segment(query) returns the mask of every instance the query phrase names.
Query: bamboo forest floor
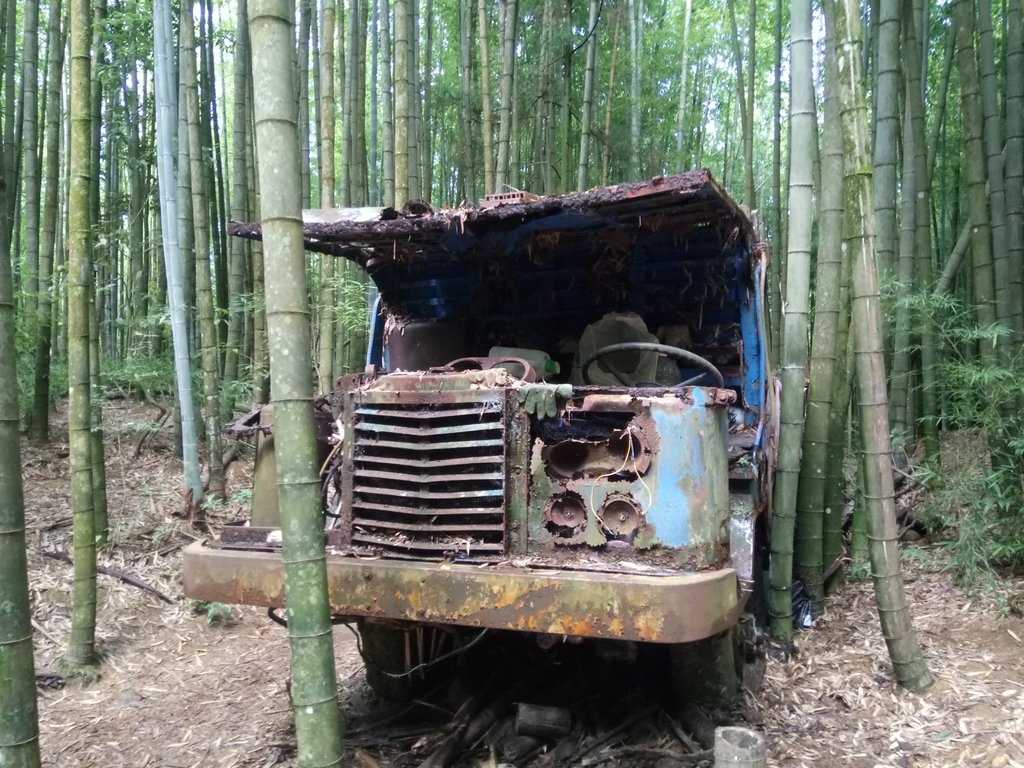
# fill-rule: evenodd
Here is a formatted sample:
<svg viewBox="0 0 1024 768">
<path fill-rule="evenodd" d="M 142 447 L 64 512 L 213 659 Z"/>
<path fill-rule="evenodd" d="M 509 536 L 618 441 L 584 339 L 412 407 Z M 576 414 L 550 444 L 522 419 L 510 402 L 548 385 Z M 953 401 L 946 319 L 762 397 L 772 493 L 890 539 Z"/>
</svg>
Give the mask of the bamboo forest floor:
<svg viewBox="0 0 1024 768">
<path fill-rule="evenodd" d="M 171 604 L 115 577 L 99 575 L 98 639 L 102 655 L 101 678 L 85 686 L 53 676 L 70 626 L 71 567 L 41 551 L 71 551 L 66 406 L 62 400 L 53 418 L 53 441 L 45 448 L 23 444 L 30 568 L 44 764 L 51 766 L 169 768 L 294 765 L 294 733 L 290 726 L 286 632 L 258 609 L 231 607 L 229 616 L 199 612 L 181 594 L 180 549 L 206 531 L 184 518 L 179 466 L 171 451 L 173 435 L 166 425 L 144 438 L 158 414 L 154 406 L 113 399 L 105 404 L 109 505 L 114 544 L 100 552 L 100 564 L 145 582 L 171 598 Z M 992 599 L 964 593 L 953 585 L 940 550 L 924 546 L 905 556 L 908 589 L 919 635 L 937 682 L 923 697 L 896 688 L 876 618 L 870 583 L 844 587 L 812 630 L 798 634 L 799 653 L 787 662 L 769 657 L 760 690 L 749 695 L 734 715 L 766 735 L 771 765 L 827 767 L 1024 766 L 1024 622 L 1018 616 L 1002 617 Z M 590 765 L 675 767 L 711 764 L 708 752 L 686 753 L 662 711 L 616 691 L 614 703 L 600 700 L 602 685 L 590 682 L 586 706 L 615 716 L 596 720 L 614 737 L 584 754 L 578 725 L 568 750 L 515 763 L 520 766 Z M 350 737 L 346 766 L 419 766 L 444 735 L 444 719 L 364 730 Z M 342 706 L 351 724 L 384 706 L 369 692 L 353 635 L 341 627 L 334 632 Z M 250 460 L 248 453 L 230 467 L 228 492 L 235 500 L 205 513 L 211 521 L 243 518 Z M 459 765 L 497 766 L 485 749 L 467 755 Z M 620 713 L 623 702 L 637 710 L 632 718 Z M 447 706 L 458 707 L 450 692 Z"/>
</svg>

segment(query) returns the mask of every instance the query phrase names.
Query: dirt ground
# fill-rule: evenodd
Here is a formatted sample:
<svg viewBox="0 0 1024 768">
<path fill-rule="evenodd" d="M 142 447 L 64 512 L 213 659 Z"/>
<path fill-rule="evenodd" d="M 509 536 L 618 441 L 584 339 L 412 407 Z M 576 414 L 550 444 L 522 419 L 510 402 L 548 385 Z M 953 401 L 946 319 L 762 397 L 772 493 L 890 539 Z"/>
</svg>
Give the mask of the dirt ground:
<svg viewBox="0 0 1024 768">
<path fill-rule="evenodd" d="M 56 668 L 70 625 L 71 566 L 40 553 L 70 548 L 69 484 L 64 406 L 54 419 L 54 441 L 45 449 L 23 444 L 37 671 L 41 676 L 39 717 L 46 766 L 131 766 L 139 768 L 266 767 L 294 764 L 294 734 L 290 726 L 286 632 L 257 609 L 232 607 L 228 618 L 199 614 L 181 593 L 180 549 L 205 532 L 179 516 L 185 505 L 167 426 L 151 434 L 156 408 L 117 399 L 105 405 L 109 501 L 114 543 L 100 554 L 101 564 L 144 581 L 170 598 L 171 603 L 113 577 L 100 575 L 98 631 L 103 664 L 100 680 L 85 686 L 48 677 Z M 939 550 L 923 546 L 906 554 L 907 587 L 920 637 L 937 684 L 921 697 L 896 688 L 875 613 L 870 584 L 849 585 L 829 603 L 827 615 L 798 637 L 799 654 L 788 661 L 769 657 L 761 689 L 747 696 L 737 715 L 766 736 L 771 765 L 895 767 L 958 766 L 1024 767 L 1024 620 L 1000 616 L 992 600 L 964 594 L 952 584 Z M 663 735 L 645 733 L 638 718 L 633 726 L 580 760 L 545 757 L 521 765 L 689 765 L 708 764 L 708 754 L 675 761 Z M 432 743 L 431 726 L 407 726 L 401 731 L 352 731 L 347 764 L 361 767 L 420 765 Z M 339 626 L 335 636 L 341 703 L 350 724 L 383 705 L 369 692 L 353 635 Z M 207 514 L 220 522 L 244 516 L 248 459 L 232 464 L 229 492 L 234 499 Z M 497 765 L 479 751 L 465 765 Z M 599 698 L 590 707 L 613 707 Z"/>
</svg>

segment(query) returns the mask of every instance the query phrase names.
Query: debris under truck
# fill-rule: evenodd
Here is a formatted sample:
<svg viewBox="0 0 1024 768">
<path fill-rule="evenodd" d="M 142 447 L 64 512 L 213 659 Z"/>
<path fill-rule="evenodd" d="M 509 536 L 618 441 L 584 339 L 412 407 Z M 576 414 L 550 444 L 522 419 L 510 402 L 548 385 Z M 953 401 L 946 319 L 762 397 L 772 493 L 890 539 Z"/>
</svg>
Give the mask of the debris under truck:
<svg viewBox="0 0 1024 768">
<path fill-rule="evenodd" d="M 321 400 L 317 416 L 323 459 L 323 505 L 332 613 L 359 624 L 370 683 L 385 692 L 427 626 L 467 640 L 484 629 L 668 645 L 682 686 L 695 648 L 726 649 L 760 572 L 772 447 L 763 296 L 767 252 L 749 218 L 704 170 L 555 197 L 503 194 L 474 207 L 435 213 L 423 204 L 415 213 L 381 209 L 312 212 L 305 220 L 306 249 L 351 260 L 365 268 L 379 290 L 365 372 L 338 377 L 336 389 Z M 225 528 L 219 539 L 185 549 L 185 592 L 198 599 L 280 608 L 284 599 L 270 409 L 249 420 L 259 434 L 252 520 Z M 234 234 L 258 239 L 258 225 L 232 225 Z M 420 661 L 444 646 L 434 643 L 411 656 Z"/>
</svg>

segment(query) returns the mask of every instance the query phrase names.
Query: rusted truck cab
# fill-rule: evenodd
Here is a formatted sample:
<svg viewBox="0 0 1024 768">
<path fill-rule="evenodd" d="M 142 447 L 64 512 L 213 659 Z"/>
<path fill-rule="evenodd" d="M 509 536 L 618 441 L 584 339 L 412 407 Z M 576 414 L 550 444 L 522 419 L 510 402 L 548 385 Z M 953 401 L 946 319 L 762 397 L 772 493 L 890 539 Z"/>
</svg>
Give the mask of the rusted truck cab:
<svg viewBox="0 0 1024 768">
<path fill-rule="evenodd" d="M 703 170 L 558 197 L 505 196 L 488 207 L 412 214 L 384 210 L 362 220 L 321 218 L 305 225 L 308 250 L 351 259 L 366 268 L 379 290 L 366 371 L 341 377 L 320 413 L 325 435 L 324 511 L 331 607 L 336 615 L 358 620 L 371 646 L 384 626 L 397 633 L 410 626 L 459 627 L 681 645 L 721 636 L 735 626 L 758 576 L 757 551 L 767 501 L 771 443 L 762 287 L 768 254 L 749 218 Z M 253 522 L 227 528 L 219 540 L 190 546 L 185 555 L 185 591 L 194 598 L 281 607 L 284 593 L 276 505 L 260 504 Z M 263 442 L 257 474 L 271 465 L 272 449 Z"/>
</svg>

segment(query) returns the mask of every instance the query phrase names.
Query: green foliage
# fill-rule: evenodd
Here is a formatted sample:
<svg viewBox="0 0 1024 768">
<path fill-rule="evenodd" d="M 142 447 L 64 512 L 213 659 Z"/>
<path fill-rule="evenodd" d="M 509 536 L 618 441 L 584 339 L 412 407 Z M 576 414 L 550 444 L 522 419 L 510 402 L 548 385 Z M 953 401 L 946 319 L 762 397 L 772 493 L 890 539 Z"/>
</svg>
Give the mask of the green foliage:
<svg viewBox="0 0 1024 768">
<path fill-rule="evenodd" d="M 192 613 L 196 615 L 205 614 L 207 625 L 227 621 L 231 616 L 231 611 L 229 606 L 220 602 L 194 599 L 190 601 Z"/>
<path fill-rule="evenodd" d="M 974 587 L 982 583 L 994 586 L 994 570 L 1004 568 L 1019 572 L 1024 566 L 1024 510 L 1019 503 L 1022 492 L 1019 468 L 988 469 L 977 476 L 959 475 L 947 480 L 932 496 L 925 507 L 923 519 L 937 527 L 941 526 L 950 538 L 942 543 L 950 552 L 950 566 L 961 586 Z M 1005 482 L 1009 472 L 1015 473 L 1016 488 Z M 1024 461 L 1024 450 L 1016 453 L 1017 467 Z"/>
<path fill-rule="evenodd" d="M 855 563 L 851 563 L 848 574 L 848 581 L 852 583 L 856 583 L 868 580 L 871 574 L 869 564 L 866 562 Z"/>
<path fill-rule="evenodd" d="M 168 357 L 135 356 L 124 359 L 108 361 L 104 374 L 105 386 L 108 392 L 121 392 L 134 395 L 142 399 L 160 394 L 173 395 L 174 379 L 173 361 Z"/>
<path fill-rule="evenodd" d="M 927 565 L 931 560 L 931 553 L 926 549 L 911 546 L 905 547 L 901 550 L 901 559 L 905 562 L 920 565 Z"/>
<path fill-rule="evenodd" d="M 207 494 L 203 499 L 200 504 L 201 509 L 205 512 L 214 512 L 219 510 L 224 506 L 224 500 L 211 494 Z"/>
<path fill-rule="evenodd" d="M 173 359 L 168 355 L 161 356 L 131 356 L 124 359 L 106 361 L 104 372 L 104 385 L 107 394 L 118 393 L 144 400 L 162 396 L 171 398 L 175 396 L 174 388 L 175 376 Z M 252 394 L 252 377 L 244 377 L 234 381 L 222 381 L 220 387 L 220 399 L 223 404 L 250 401 Z M 54 370 L 51 382 L 51 391 L 66 391 L 66 370 Z M 197 367 L 193 372 L 193 392 L 201 392 L 201 372 Z M 55 389 L 54 383 L 64 381 L 64 390 Z"/>
<path fill-rule="evenodd" d="M 244 506 L 248 506 L 252 503 L 253 493 L 251 486 L 239 490 L 233 493 L 228 500 L 228 504 L 234 504 Z"/>
<path fill-rule="evenodd" d="M 16 317 L 16 329 L 15 342 L 17 354 L 17 375 L 19 391 L 26 394 L 32 391 L 34 379 L 35 357 L 35 347 L 34 340 L 30 338 L 30 333 L 24 312 L 17 312 Z M 21 397 L 22 412 L 25 408 L 27 397 Z"/>
<path fill-rule="evenodd" d="M 334 310 L 344 327 L 368 329 L 368 317 L 366 303 L 366 285 L 346 275 L 346 271 L 339 268 L 333 279 L 333 284 L 336 304 Z"/>
<path fill-rule="evenodd" d="M 36 351 L 35 318 L 29 320 L 19 305 L 19 310 L 16 314 L 16 370 L 19 398 L 20 415 L 23 421 L 31 415 L 32 397 L 35 386 Z M 68 373 L 66 360 L 60 360 L 53 349 L 50 368 L 49 395 L 51 403 L 68 392 Z M 17 301 L 24 302 L 25 298 L 24 293 L 19 293 Z"/>
<path fill-rule="evenodd" d="M 222 411 L 224 411 L 224 420 L 228 421 L 233 417 L 233 413 L 229 413 L 226 409 L 229 403 L 232 407 L 236 403 L 248 403 L 252 401 L 253 393 L 253 376 L 244 375 L 234 381 L 220 381 L 220 396 Z"/>
<path fill-rule="evenodd" d="M 1024 568 L 1024 422 L 1015 405 L 1024 401 L 1024 352 L 1010 344 L 1008 331 L 998 325 L 978 326 L 970 308 L 955 298 L 916 292 L 905 299 L 915 317 L 930 312 L 945 359 L 937 369 L 937 380 L 943 383 L 944 418 L 948 427 L 959 430 L 974 428 L 986 437 L 988 451 L 978 450 L 978 461 L 989 459 L 988 464 L 962 466 L 953 471 L 933 471 L 927 479 L 935 490 L 922 513 L 922 521 L 934 530 L 943 530 L 949 537 L 950 562 L 959 582 L 967 587 L 992 582 L 994 569 L 1006 568 L 1017 570 Z M 985 359 L 977 353 L 995 348 L 1001 352 L 996 363 Z"/>
<path fill-rule="evenodd" d="M 950 428 L 980 427 L 987 435 L 1014 434 L 1006 415 L 1015 410 L 1013 404 L 1024 398 L 1024 350 L 1014 347 L 1009 331 L 998 324 L 980 326 L 976 323 L 973 309 L 958 298 L 946 295 L 937 296 L 927 291 L 909 292 L 895 282 L 887 287 L 887 294 L 900 296 L 898 300 L 910 309 L 913 327 L 920 327 L 926 315 L 931 318 L 943 361 L 936 370 L 937 381 L 943 382 L 944 398 L 943 417 Z M 1001 353 L 997 364 L 979 359 L 978 353 L 997 348 Z"/>
</svg>

